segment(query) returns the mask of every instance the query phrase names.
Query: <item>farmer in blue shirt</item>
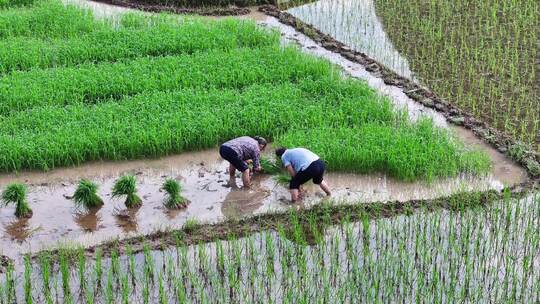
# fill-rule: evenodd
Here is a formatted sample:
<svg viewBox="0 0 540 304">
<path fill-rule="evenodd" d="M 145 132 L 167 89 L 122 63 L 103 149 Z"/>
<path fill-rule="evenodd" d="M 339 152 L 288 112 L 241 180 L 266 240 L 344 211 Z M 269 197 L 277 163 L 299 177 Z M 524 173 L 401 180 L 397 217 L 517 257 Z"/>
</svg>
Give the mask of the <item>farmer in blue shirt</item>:
<svg viewBox="0 0 540 304">
<path fill-rule="evenodd" d="M 323 177 L 325 169 L 325 164 L 315 153 L 303 148 L 299 148 L 287 149 L 283 147 L 279 147 L 275 152 L 278 157 L 280 157 L 284 166 L 292 177 L 289 186 L 292 201 L 296 202 L 298 199 L 301 185 L 311 180 L 316 184 L 320 186 L 323 191 L 330 197 L 331 193 L 327 183 L 324 181 Z"/>
</svg>

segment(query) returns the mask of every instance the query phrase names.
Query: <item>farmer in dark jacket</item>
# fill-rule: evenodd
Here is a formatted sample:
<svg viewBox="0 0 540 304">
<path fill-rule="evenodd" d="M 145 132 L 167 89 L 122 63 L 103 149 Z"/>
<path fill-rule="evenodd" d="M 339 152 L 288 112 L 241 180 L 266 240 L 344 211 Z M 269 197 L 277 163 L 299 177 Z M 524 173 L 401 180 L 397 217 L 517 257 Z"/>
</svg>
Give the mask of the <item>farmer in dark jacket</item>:
<svg viewBox="0 0 540 304">
<path fill-rule="evenodd" d="M 281 158 L 283 164 L 291 176 L 292 178 L 289 185 L 291 196 L 291 200 L 295 203 L 298 199 L 301 185 L 311 180 L 316 184 L 330 197 L 331 193 L 328 184 L 324 181 L 323 177 L 325 170 L 325 164 L 316 154 L 306 149 L 302 148 L 287 149 L 283 147 L 279 147 L 275 152 L 277 156 Z"/>
<path fill-rule="evenodd" d="M 265 139 L 261 137 L 254 137 L 244 136 L 230 140 L 221 145 L 219 150 L 221 157 L 230 163 L 229 172 L 232 181 L 235 179 L 236 170 L 242 171 L 242 178 L 244 187 L 250 187 L 251 174 L 249 169 L 248 162 L 253 162 L 253 171 L 261 171 L 260 160 L 260 152 L 265 149 L 267 143 Z"/>
</svg>

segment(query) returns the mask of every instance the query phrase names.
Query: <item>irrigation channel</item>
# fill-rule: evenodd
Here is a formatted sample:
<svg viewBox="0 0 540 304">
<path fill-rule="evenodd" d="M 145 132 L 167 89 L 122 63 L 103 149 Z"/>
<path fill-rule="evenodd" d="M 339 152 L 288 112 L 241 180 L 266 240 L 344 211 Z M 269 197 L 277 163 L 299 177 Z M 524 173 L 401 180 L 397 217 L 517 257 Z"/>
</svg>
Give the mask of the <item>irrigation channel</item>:
<svg viewBox="0 0 540 304">
<path fill-rule="evenodd" d="M 55 265 L 50 264 L 47 256 L 42 255 L 33 265 L 21 255 L 56 248 L 87 247 L 114 240 L 183 228 L 194 219 L 199 223 L 212 223 L 283 210 L 312 207 L 323 201 L 318 189 L 309 184 L 307 197 L 298 205 L 287 204 L 287 189 L 270 176 L 257 174 L 252 190 L 239 189 L 230 184 L 225 163 L 214 149 L 149 160 L 88 163 L 79 167 L 58 169 L 47 172 L 27 172 L 0 175 L 0 188 L 16 180 L 30 185 L 28 197 L 35 215 L 31 218 L 15 220 L 12 207 L 0 209 L 0 222 L 3 232 L 0 242 L 0 254 L 14 259 L 15 267 L 0 275 L 0 302 L 11 297 L 12 288 L 19 301 L 33 293 L 35 302 L 161 303 L 189 301 L 198 303 L 231 302 L 307 303 L 316 297 L 320 303 L 339 302 L 410 302 L 420 299 L 430 302 L 439 299 L 437 292 L 446 294 L 445 302 L 466 300 L 534 302 L 540 300 L 540 268 L 538 198 L 533 196 L 517 201 L 504 200 L 481 210 L 470 210 L 454 213 L 445 210 L 344 223 L 313 234 L 309 242 L 295 226 L 292 232 L 279 229 L 232 240 L 188 246 L 167 246 L 159 251 L 146 247 L 141 253 L 130 253 L 130 249 L 102 258 L 99 252 L 90 260 L 83 252 L 75 257 L 60 254 Z M 323 48 L 306 36 L 270 17 L 254 12 L 241 18 L 253 18 L 262 26 L 279 30 L 284 43 L 295 43 L 305 52 L 324 58 L 342 67 L 345 74 L 365 81 L 399 107 L 408 111 L 413 121 L 427 114 L 439 127 L 450 128 L 467 146 L 477 146 L 491 157 L 493 168 L 485 177 L 462 176 L 430 183 L 397 181 L 382 174 L 362 175 L 330 172 L 326 177 L 334 191 L 333 203 L 363 203 L 430 199 L 468 191 L 496 190 L 526 182 L 528 178 L 525 170 L 463 128 L 448 125 L 442 115 L 413 101 L 398 88 L 386 84 L 363 67 Z M 359 1 L 357 5 L 367 8 L 359 25 L 343 21 L 351 27 L 365 29 L 350 36 L 337 37 L 378 59 L 399 73 L 412 77 L 406 62 L 392 46 L 376 17 L 371 1 Z M 106 200 L 103 208 L 88 211 L 76 209 L 70 199 L 80 178 L 91 179 L 100 185 L 99 194 Z M 134 174 L 143 203 L 140 208 L 129 210 L 110 196 L 115 179 L 127 173 Z M 185 210 L 168 210 L 163 207 L 164 195 L 159 188 L 167 177 L 181 181 L 184 188 L 183 195 L 191 202 Z M 94 10 L 99 17 L 112 17 L 130 10 L 99 3 L 75 1 Z M 324 0 L 310 5 L 332 7 L 331 1 Z M 290 9 L 291 13 L 301 17 L 304 7 Z M 422 256 L 408 255 L 412 251 L 426 253 Z M 444 291 L 434 284 L 444 284 Z M 235 183 L 242 184 L 238 175 Z"/>
</svg>

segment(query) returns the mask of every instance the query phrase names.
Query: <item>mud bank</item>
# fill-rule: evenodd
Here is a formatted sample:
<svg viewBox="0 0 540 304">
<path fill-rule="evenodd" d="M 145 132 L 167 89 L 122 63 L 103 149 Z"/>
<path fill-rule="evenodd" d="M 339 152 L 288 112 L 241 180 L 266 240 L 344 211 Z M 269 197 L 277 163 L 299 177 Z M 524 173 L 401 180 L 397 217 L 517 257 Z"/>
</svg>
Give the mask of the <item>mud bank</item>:
<svg viewBox="0 0 540 304">
<path fill-rule="evenodd" d="M 172 5 L 154 4 L 150 4 L 145 1 L 135 0 L 93 0 L 97 2 L 132 9 L 140 10 L 140 11 L 156 13 L 167 12 L 178 14 L 198 15 L 205 16 L 240 16 L 249 14 L 251 10 L 245 7 L 230 6 L 200 7 L 181 7 Z"/>
<path fill-rule="evenodd" d="M 381 79 L 386 84 L 396 87 L 403 93 L 423 106 L 437 112 L 452 124 L 465 127 L 496 149 L 521 164 L 532 178 L 540 177 L 540 155 L 530 149 L 525 145 L 517 141 L 510 136 L 501 132 L 490 126 L 485 122 L 475 118 L 470 114 L 439 98 L 435 93 L 411 80 L 399 75 L 362 52 L 356 51 L 330 36 L 323 33 L 311 25 L 307 24 L 290 14 L 270 5 L 265 5 L 258 8 L 261 12 L 278 19 L 280 23 L 293 27 L 297 31 L 311 38 L 317 45 L 342 56 L 343 58 L 361 65 L 374 76 Z"/>
</svg>

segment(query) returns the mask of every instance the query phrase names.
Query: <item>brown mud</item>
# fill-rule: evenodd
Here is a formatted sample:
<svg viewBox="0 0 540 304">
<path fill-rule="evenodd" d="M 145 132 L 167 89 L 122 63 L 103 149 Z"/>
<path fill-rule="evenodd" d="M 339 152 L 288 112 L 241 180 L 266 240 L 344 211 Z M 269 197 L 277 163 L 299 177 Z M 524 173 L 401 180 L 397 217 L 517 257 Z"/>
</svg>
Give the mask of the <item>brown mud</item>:
<svg viewBox="0 0 540 304">
<path fill-rule="evenodd" d="M 218 6 L 212 7 L 182 7 L 171 5 L 167 5 L 149 4 L 144 1 L 136 0 L 94 0 L 92 1 L 106 4 L 148 12 L 156 13 L 167 12 L 178 14 L 198 15 L 205 16 L 238 16 L 250 14 L 251 10 L 249 8 L 232 6 L 222 7 Z"/>
<path fill-rule="evenodd" d="M 465 127 L 470 130 L 484 141 L 522 165 L 531 177 L 536 178 L 540 177 L 540 155 L 525 145 L 517 141 L 510 136 L 492 127 L 487 123 L 476 118 L 472 115 L 443 100 L 430 90 L 409 79 L 403 77 L 361 52 L 353 50 L 344 44 L 329 35 L 323 33 L 314 27 L 272 5 L 263 5 L 258 9 L 263 13 L 276 18 L 282 23 L 290 26 L 309 37 L 319 45 L 330 51 L 341 55 L 346 59 L 360 64 L 375 76 L 383 79 L 384 83 L 400 88 L 407 96 L 424 106 L 434 110 L 443 115 L 452 124 Z"/>
</svg>

